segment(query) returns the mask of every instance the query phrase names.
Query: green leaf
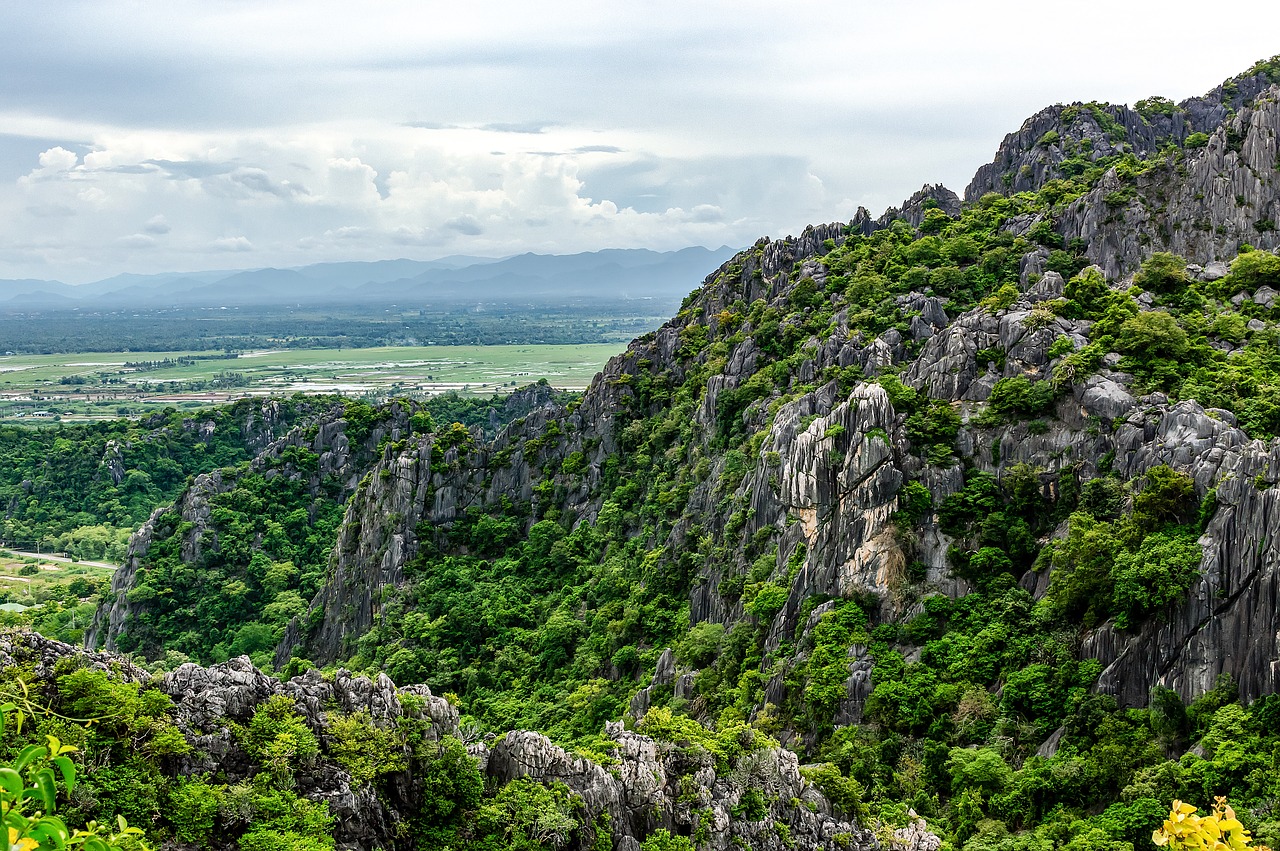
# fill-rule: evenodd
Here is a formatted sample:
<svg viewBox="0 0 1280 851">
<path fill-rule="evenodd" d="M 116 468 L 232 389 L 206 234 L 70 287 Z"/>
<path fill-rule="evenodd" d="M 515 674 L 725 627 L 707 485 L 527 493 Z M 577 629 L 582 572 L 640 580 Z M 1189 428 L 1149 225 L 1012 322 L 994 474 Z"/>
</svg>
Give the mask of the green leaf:
<svg viewBox="0 0 1280 851">
<path fill-rule="evenodd" d="M 28 833 L 27 835 L 40 842 L 41 849 L 50 847 L 49 842 L 55 849 L 64 849 L 69 833 L 63 822 L 57 818 L 47 817 L 39 820 Z"/>
<path fill-rule="evenodd" d="M 25 783 L 17 771 L 8 767 L 0 767 L 0 788 L 16 799 L 20 795 L 25 787 Z"/>
<path fill-rule="evenodd" d="M 76 773 L 74 764 L 67 756 L 59 756 L 50 761 L 59 768 L 63 777 L 68 796 L 75 787 Z"/>
<path fill-rule="evenodd" d="M 27 767 L 29 764 L 38 759 L 43 759 L 48 753 L 47 748 L 43 746 L 32 744 L 24 748 L 20 753 L 17 760 L 14 764 L 14 768 L 20 771 Z"/>
<path fill-rule="evenodd" d="M 53 772 L 48 769 L 43 769 L 37 773 L 34 779 L 41 799 L 45 806 L 45 814 L 53 813 L 56 809 L 56 790 Z"/>
</svg>

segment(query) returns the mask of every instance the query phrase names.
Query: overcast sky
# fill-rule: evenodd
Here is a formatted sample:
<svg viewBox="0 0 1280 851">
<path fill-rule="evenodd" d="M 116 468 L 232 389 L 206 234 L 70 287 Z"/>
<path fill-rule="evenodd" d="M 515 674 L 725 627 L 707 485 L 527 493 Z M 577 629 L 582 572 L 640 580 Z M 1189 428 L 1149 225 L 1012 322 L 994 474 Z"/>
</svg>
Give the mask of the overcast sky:
<svg viewBox="0 0 1280 851">
<path fill-rule="evenodd" d="M 1094 99 L 1128 103 L 1154 93 L 1182 100 L 1280 51 L 1280 3 L 1243 0 L 1191 15 L 1161 3 L 893 2 L 607 2 L 345 2 L 226 0 L 144 2 L 6 2 L 0 3 L 0 277 L 38 277 L 80 282 L 119 273 L 295 265 L 331 260 L 574 252 L 609 247 L 740 246 L 762 235 L 794 234 L 808 222 L 847 220 L 860 204 L 877 214 L 926 183 L 944 182 L 960 193 L 978 165 L 991 159 L 1002 137 L 1045 104 Z"/>
</svg>

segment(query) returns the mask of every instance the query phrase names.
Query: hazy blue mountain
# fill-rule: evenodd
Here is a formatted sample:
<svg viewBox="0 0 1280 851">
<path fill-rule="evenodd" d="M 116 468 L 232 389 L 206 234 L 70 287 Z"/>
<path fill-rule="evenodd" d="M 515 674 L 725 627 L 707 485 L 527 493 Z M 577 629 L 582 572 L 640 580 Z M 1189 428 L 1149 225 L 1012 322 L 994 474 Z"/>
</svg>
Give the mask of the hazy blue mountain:
<svg viewBox="0 0 1280 851">
<path fill-rule="evenodd" d="M 734 254 L 728 246 L 717 249 L 694 247 L 664 253 L 642 249 L 613 249 L 569 255 L 526 254 L 500 259 L 457 255 L 430 261 L 397 260 L 325 263 L 286 269 L 271 268 L 143 275 L 124 274 L 80 286 L 35 279 L 0 281 L 0 309 L 23 310 L 80 306 L 96 309 L 387 302 L 424 305 L 485 302 L 546 302 L 564 299 L 614 299 L 679 298 L 696 288 L 707 272 Z"/>
</svg>

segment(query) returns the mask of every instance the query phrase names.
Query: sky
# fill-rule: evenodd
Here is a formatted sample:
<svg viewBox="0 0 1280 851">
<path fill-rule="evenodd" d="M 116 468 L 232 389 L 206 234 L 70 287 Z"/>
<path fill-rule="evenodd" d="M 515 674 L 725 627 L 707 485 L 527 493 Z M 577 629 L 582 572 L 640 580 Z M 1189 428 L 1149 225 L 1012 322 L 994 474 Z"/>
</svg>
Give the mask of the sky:
<svg viewBox="0 0 1280 851">
<path fill-rule="evenodd" d="M 878 214 L 927 183 L 942 182 L 958 192 L 1027 116 L 1052 103 L 1094 99 L 1128 103 L 1155 93 L 1178 100 L 1201 93 L 1280 49 L 1280 3 L 1239 0 L 1215 13 L 1179 14 L 1169 2 L 1047 4 L 949 1 L 629 2 L 329 2 L 325 0 L 166 0 L 159 2 L 8 0 L 0 4 L 0 278 L 49 278 L 81 283 L 118 274 L 303 265 L 323 261 L 574 252 L 616 247 L 746 246 L 759 237 L 798 233 L 806 223 L 848 220 L 861 205 Z"/>
</svg>

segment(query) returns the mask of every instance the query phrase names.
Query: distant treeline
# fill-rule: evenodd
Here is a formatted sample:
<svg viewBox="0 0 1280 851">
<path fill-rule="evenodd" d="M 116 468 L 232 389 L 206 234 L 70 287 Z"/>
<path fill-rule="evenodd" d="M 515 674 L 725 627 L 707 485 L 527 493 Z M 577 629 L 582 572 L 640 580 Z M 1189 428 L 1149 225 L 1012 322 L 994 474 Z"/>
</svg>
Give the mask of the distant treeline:
<svg viewBox="0 0 1280 851">
<path fill-rule="evenodd" d="M 164 358 L 159 360 L 139 361 L 126 361 L 123 367 L 139 372 L 193 365 L 201 361 L 211 360 L 234 359 L 240 355 L 234 351 L 229 351 L 221 354 L 209 354 L 185 356 L 180 356 L 176 358 Z"/>
<path fill-rule="evenodd" d="M 299 309 L 270 307 L 216 312 L 202 309 L 136 311 L 96 314 L 79 311 L 48 311 L 0 314 L 0 350 L 26 354 L 51 354 L 73 352 L 224 350 L 229 352 L 268 348 L 362 348 L 393 345 L 581 344 L 626 341 L 654 329 L 680 305 L 647 301 L 602 301 L 576 306 L 550 308 L 534 306 L 502 305 L 445 311 L 353 306 Z M 167 361 L 129 364 L 143 370 L 175 365 Z"/>
</svg>

